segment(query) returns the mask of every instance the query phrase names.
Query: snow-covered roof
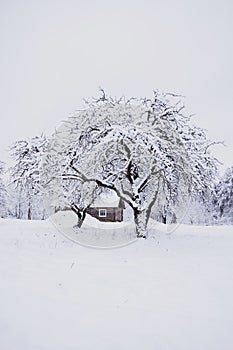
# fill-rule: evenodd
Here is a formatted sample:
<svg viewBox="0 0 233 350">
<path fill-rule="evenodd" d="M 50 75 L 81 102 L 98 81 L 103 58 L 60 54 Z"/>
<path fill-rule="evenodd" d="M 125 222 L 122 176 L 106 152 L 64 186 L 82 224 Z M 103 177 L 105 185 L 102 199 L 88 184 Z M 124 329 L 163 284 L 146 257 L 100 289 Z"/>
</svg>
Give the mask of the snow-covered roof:
<svg viewBox="0 0 233 350">
<path fill-rule="evenodd" d="M 118 197 L 116 193 L 112 191 L 111 193 L 103 193 L 98 196 L 98 198 L 96 198 L 91 206 L 94 207 L 118 207 L 119 205 L 120 198 Z"/>
</svg>

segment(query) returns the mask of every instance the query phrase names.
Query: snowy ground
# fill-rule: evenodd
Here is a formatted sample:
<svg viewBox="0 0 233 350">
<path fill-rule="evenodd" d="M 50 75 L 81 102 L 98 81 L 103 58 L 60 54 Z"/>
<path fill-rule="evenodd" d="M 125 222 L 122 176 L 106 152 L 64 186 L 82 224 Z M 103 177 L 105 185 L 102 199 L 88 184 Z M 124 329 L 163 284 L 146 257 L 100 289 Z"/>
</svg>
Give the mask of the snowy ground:
<svg viewBox="0 0 233 350">
<path fill-rule="evenodd" d="M 196 227 L 180 226 L 171 236 L 159 231 L 147 240 L 141 240 L 119 249 L 88 249 L 64 238 L 49 222 L 6 220 L 0 219 L 0 350 L 7 350 L 142 350 L 233 350 L 233 227 Z"/>
</svg>

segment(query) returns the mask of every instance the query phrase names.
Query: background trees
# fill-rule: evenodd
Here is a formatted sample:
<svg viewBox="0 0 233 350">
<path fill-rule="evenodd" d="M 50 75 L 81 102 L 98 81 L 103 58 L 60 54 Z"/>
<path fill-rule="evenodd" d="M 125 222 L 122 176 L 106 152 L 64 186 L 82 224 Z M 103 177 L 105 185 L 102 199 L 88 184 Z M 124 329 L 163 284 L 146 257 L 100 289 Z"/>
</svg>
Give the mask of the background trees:
<svg viewBox="0 0 233 350">
<path fill-rule="evenodd" d="M 11 209 L 12 215 L 18 218 L 25 218 L 29 219 L 36 218 L 44 218 L 45 215 L 42 202 L 40 182 L 40 167 L 47 143 L 47 139 L 45 135 L 40 135 L 27 140 L 16 141 L 10 148 L 13 165 L 10 169 L 10 181 L 8 189 L 11 194 L 14 192 L 14 199 L 11 203 Z"/>
<path fill-rule="evenodd" d="M 5 167 L 4 163 L 0 161 L 0 217 L 5 217 L 7 213 L 6 202 L 6 187 L 3 180 L 4 168 Z"/>
<path fill-rule="evenodd" d="M 138 99 L 133 98 L 129 99 L 122 98 L 118 99 L 106 96 L 105 92 L 101 90 L 101 97 L 87 102 L 86 108 L 67 120 L 62 127 L 54 136 L 49 147 L 49 152 L 44 163 L 44 182 L 46 193 L 53 192 L 55 187 L 60 193 L 59 198 L 62 198 L 61 183 L 63 188 L 63 198 L 67 197 L 68 190 L 64 192 L 65 182 L 76 183 L 79 193 L 85 184 L 87 190 L 80 197 L 77 206 L 80 210 L 84 211 L 88 204 L 81 205 L 83 199 L 88 193 L 91 200 L 95 189 L 107 188 L 114 191 L 132 208 L 138 236 L 145 237 L 149 218 L 151 214 L 152 207 L 156 205 L 159 209 L 163 218 L 163 222 L 167 222 L 167 217 L 175 217 L 175 209 L 180 202 L 185 203 L 190 196 L 201 195 L 212 183 L 216 173 L 217 167 L 216 161 L 209 151 L 211 143 L 202 129 L 192 126 L 189 117 L 183 114 L 184 107 L 179 97 L 172 94 L 160 94 L 155 91 L 152 98 Z M 86 184 L 92 184 L 89 188 Z"/>
<path fill-rule="evenodd" d="M 232 167 L 227 169 L 225 173 L 216 185 L 215 184 L 211 205 L 211 210 L 214 214 L 214 218 L 218 223 L 229 224 L 233 224 L 233 165 Z"/>
</svg>

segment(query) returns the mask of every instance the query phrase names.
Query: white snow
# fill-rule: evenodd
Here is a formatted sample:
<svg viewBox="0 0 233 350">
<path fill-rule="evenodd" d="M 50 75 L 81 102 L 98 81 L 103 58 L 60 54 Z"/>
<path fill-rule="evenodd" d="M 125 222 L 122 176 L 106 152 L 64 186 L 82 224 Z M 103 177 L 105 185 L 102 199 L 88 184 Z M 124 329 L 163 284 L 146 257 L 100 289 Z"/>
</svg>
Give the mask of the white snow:
<svg viewBox="0 0 233 350">
<path fill-rule="evenodd" d="M 74 229 L 74 227 L 77 223 L 77 218 L 76 214 L 72 211 L 61 211 L 51 216 L 51 220 L 60 231 L 74 241 L 89 247 L 92 246 L 101 248 L 118 247 L 129 243 L 136 239 L 135 225 L 131 222 L 102 222 L 92 216 L 87 214 L 81 229 Z"/>
<path fill-rule="evenodd" d="M 110 207 L 114 207 L 118 208 L 120 199 L 114 191 L 108 192 L 110 193 L 102 193 L 95 199 L 93 204 L 92 207 L 101 207 L 105 208 Z"/>
<path fill-rule="evenodd" d="M 0 219 L 0 349 L 7 350 L 140 350 L 233 350 L 233 253 L 233 226 L 207 227 L 197 227 L 181 225 L 170 235 L 166 234 L 166 226 L 160 225 L 161 232 L 151 232 L 151 237 L 146 240 L 140 240 L 123 248 L 106 250 L 85 248 L 67 239 L 53 227 L 50 221 L 25 221 Z"/>
</svg>

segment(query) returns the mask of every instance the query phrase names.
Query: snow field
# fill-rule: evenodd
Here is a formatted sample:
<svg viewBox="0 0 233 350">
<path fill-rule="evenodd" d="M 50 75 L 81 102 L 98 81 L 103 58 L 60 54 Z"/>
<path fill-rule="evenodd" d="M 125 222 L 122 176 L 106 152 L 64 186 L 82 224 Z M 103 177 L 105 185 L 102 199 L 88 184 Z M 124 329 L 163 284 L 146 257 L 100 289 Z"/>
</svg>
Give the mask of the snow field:
<svg viewBox="0 0 233 350">
<path fill-rule="evenodd" d="M 233 303 L 232 299 L 233 285 L 232 273 L 233 269 L 233 226 L 205 227 L 195 227 L 182 225 L 170 235 L 166 235 L 166 226 L 160 225 L 161 231 L 151 232 L 150 239 L 138 241 L 119 249 L 88 249 L 67 239 L 53 227 L 50 221 L 25 221 L 0 219 L 0 349 L 9 350 L 100 350 L 139 349 L 156 350 L 233 350 Z"/>
</svg>

